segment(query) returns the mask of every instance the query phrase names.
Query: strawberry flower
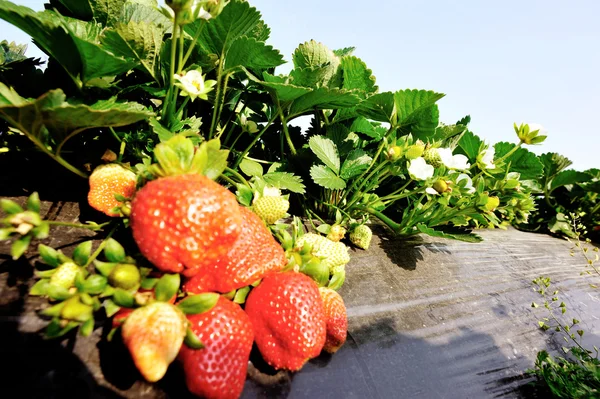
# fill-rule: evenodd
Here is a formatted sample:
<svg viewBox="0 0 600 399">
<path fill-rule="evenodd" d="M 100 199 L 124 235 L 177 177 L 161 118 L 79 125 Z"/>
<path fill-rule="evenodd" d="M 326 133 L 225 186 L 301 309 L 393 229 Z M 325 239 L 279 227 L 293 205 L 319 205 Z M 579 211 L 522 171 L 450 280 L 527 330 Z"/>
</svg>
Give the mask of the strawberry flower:
<svg viewBox="0 0 600 399">
<path fill-rule="evenodd" d="M 495 149 L 492 147 L 489 148 L 482 151 L 478 158 L 478 160 L 481 166 L 486 169 L 494 169 L 495 167 L 494 161 L 495 153 Z"/>
<path fill-rule="evenodd" d="M 434 167 L 428 164 L 423 157 L 419 157 L 409 162 L 408 171 L 412 179 L 417 180 L 426 180 L 432 177 L 434 173 Z"/>
<path fill-rule="evenodd" d="M 466 156 L 461 154 L 453 155 L 451 149 L 447 148 L 440 148 L 436 150 L 440 157 L 441 161 L 447 168 L 451 169 L 460 170 L 464 170 L 469 169 L 470 165 Z"/>
<path fill-rule="evenodd" d="M 463 188 L 467 190 L 467 192 L 471 194 L 475 192 L 475 188 L 473 187 L 473 183 L 471 178 L 466 174 L 462 173 L 464 174 L 457 175 L 459 176 L 456 179 L 456 184 L 459 184 L 460 181 L 465 180 L 466 180 L 466 182 L 463 186 Z"/>
<path fill-rule="evenodd" d="M 181 89 L 181 96 L 189 96 L 192 101 L 193 101 L 197 98 L 208 100 L 207 94 L 212 91 L 217 82 L 214 80 L 204 80 L 206 75 L 202 75 L 201 69 L 196 70 L 190 70 L 183 75 L 175 74 L 174 76 L 176 80 L 175 85 Z"/>
</svg>

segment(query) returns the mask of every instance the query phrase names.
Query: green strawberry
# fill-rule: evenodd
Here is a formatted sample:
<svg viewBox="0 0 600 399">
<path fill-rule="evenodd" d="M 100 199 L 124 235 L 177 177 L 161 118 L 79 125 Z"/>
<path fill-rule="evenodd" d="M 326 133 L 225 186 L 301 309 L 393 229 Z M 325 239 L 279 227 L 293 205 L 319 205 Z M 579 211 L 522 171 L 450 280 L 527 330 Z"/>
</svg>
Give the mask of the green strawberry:
<svg viewBox="0 0 600 399">
<path fill-rule="evenodd" d="M 372 231 L 368 226 L 364 225 L 359 225 L 352 230 L 349 237 L 351 242 L 358 247 L 366 250 L 369 248 L 372 237 Z"/>
<path fill-rule="evenodd" d="M 332 241 L 337 242 L 341 241 L 344 237 L 346 233 L 346 229 L 340 225 L 336 224 L 334 224 L 331 228 L 329 234 L 327 234 L 327 238 Z"/>
<path fill-rule="evenodd" d="M 131 264 L 117 264 L 113 269 L 108 277 L 110 284 L 115 287 L 120 288 L 127 290 L 131 289 L 137 286 L 140 282 L 141 277 L 139 269 L 135 265 Z"/>
<path fill-rule="evenodd" d="M 289 202 L 284 196 L 265 196 L 257 199 L 253 202 L 253 209 L 255 213 L 269 225 L 273 224 L 277 221 L 285 216 L 290 206 Z"/>
<path fill-rule="evenodd" d="M 67 262 L 60 265 L 50 279 L 50 284 L 68 289 L 74 286 L 76 277 L 81 270 L 81 268 L 72 262 Z"/>
<path fill-rule="evenodd" d="M 418 142 L 416 144 L 409 146 L 405 153 L 405 157 L 410 160 L 413 160 L 423 155 L 423 154 L 425 147 L 423 144 Z"/>
<path fill-rule="evenodd" d="M 303 247 L 306 242 L 312 247 L 312 254 L 322 259 L 322 263 L 326 264 L 330 270 L 330 274 L 334 274 L 339 271 L 343 270 L 344 266 L 348 263 L 350 259 L 347 246 L 340 242 L 334 242 L 321 235 L 311 233 L 307 233 L 298 239 L 296 243 L 296 248 L 299 249 Z"/>
<path fill-rule="evenodd" d="M 423 157 L 427 163 L 431 165 L 435 168 L 442 166 L 441 158 L 439 154 L 435 148 L 429 148 L 424 151 L 423 156 Z"/>
</svg>

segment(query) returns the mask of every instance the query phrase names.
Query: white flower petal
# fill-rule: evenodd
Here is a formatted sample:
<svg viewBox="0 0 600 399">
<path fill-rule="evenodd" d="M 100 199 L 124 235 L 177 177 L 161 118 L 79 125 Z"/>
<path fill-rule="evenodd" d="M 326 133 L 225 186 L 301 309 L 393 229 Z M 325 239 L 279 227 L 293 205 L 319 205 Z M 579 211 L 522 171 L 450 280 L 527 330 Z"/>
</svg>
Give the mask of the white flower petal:
<svg viewBox="0 0 600 399">
<path fill-rule="evenodd" d="M 475 190 L 473 186 L 472 179 L 466 174 L 460 174 L 456 179 L 456 181 L 457 185 L 460 181 L 465 180 L 466 180 L 466 184 L 464 186 L 468 193 L 473 193 L 476 191 Z"/>
<path fill-rule="evenodd" d="M 485 168 L 487 169 L 491 169 L 495 168 L 494 162 L 495 154 L 495 150 L 492 146 L 482 152 L 481 155 L 481 161 Z"/>
<path fill-rule="evenodd" d="M 452 169 L 461 170 L 465 170 L 469 168 L 470 164 L 468 163 L 468 159 L 465 155 L 459 154 L 452 156 L 452 166 L 448 166 Z"/>
<path fill-rule="evenodd" d="M 426 162 L 422 156 L 410 161 L 408 168 L 409 175 L 416 180 L 426 180 L 434 175 L 434 168 Z"/>
<path fill-rule="evenodd" d="M 425 190 L 427 194 L 435 195 L 439 195 L 439 194 L 434 188 L 430 187 L 427 187 L 429 188 L 425 188 L 427 189 Z"/>
<path fill-rule="evenodd" d="M 547 130 L 540 124 L 536 123 L 528 123 L 530 133 L 531 132 L 538 130 L 539 130 L 538 136 L 539 135 L 545 135 L 547 134 Z"/>
</svg>

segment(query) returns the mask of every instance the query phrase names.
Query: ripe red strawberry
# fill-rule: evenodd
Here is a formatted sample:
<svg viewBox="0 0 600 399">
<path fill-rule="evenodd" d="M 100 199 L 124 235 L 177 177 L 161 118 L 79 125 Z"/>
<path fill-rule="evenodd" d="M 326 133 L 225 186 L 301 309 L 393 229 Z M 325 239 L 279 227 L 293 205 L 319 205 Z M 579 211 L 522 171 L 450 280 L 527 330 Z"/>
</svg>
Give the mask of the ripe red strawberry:
<svg viewBox="0 0 600 399">
<path fill-rule="evenodd" d="M 217 303 L 210 311 L 195 315 L 188 315 L 192 330 L 198 337 L 203 344 L 205 348 L 195 350 L 183 345 L 180 351 L 179 359 L 182 363 L 188 389 L 194 394 L 206 398 L 238 398 L 243 390 L 249 357 L 254 337 L 251 323 L 246 313 L 236 304 L 221 296 Z"/>
<path fill-rule="evenodd" d="M 319 289 L 323 302 L 326 321 L 326 328 L 327 334 L 325 344 L 323 348 L 326 351 L 330 353 L 334 353 L 346 342 L 348 324 L 346 308 L 342 298 L 339 293 L 329 288 L 321 287 Z"/>
<path fill-rule="evenodd" d="M 161 178 L 150 182 L 137 193 L 132 203 L 131 226 L 134 238 L 142 254 L 160 270 L 166 272 L 182 272 L 186 269 L 192 269 L 196 272 L 225 256 L 241 232 L 242 217 L 238 203 L 234 195 L 219 184 L 202 175 L 196 174 L 187 174 Z"/>
<path fill-rule="evenodd" d="M 133 197 L 136 187 L 136 175 L 131 171 L 118 164 L 108 164 L 97 167 L 92 173 L 89 179 L 90 190 L 88 194 L 88 202 L 91 207 L 104 213 L 109 216 L 116 217 L 120 216 L 119 213 L 112 212 L 114 208 L 120 205 L 120 202 L 115 199 L 115 193 L 127 198 Z"/>
<path fill-rule="evenodd" d="M 247 299 L 245 309 L 252 323 L 255 334 L 255 341 L 259 350 L 266 362 L 275 368 L 297 371 L 310 359 L 319 355 L 325 342 L 326 336 L 326 326 L 323 303 L 316 283 L 309 277 L 301 273 L 292 272 L 270 274 L 262 279 L 261 284 L 251 291 Z"/>
<path fill-rule="evenodd" d="M 136 366 L 144 378 L 150 382 L 156 382 L 164 376 L 170 363 L 175 359 L 182 345 L 186 333 L 188 322 L 183 312 L 173 305 L 163 302 L 155 302 L 148 305 L 134 310 L 123 323 L 122 332 L 123 341 L 128 349 Z"/>
<path fill-rule="evenodd" d="M 284 251 L 279 243 L 274 238 L 259 216 L 249 209 L 240 207 L 243 219 L 242 230 L 238 238 L 229 251 L 227 255 L 216 260 L 212 265 L 201 268 L 184 286 L 184 291 L 198 294 L 204 292 L 218 292 L 225 293 L 251 284 L 263 277 L 268 272 L 281 270 L 287 263 Z M 187 269 L 193 273 L 193 269 Z"/>
</svg>

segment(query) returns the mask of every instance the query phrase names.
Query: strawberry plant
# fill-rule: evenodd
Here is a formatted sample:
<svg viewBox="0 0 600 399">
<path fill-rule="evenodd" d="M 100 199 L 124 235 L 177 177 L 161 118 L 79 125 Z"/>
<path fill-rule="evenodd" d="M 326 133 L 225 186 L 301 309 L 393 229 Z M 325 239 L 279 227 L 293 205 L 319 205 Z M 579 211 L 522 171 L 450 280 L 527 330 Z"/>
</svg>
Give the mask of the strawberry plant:
<svg viewBox="0 0 600 399">
<path fill-rule="evenodd" d="M 87 189 L 87 202 L 100 222 L 75 223 L 43 219 L 39 195 L 31 194 L 25 205 L 3 198 L 0 240 L 12 240 L 12 259 L 21 258 L 35 240 L 48 239 L 55 225 L 98 231 L 97 240 L 83 242 L 69 255 L 39 243 L 38 251 L 44 263 L 29 294 L 46 298 L 50 304 L 40 314 L 50 320 L 45 335 L 57 338 L 76 332 L 89 336 L 104 317 L 112 318 L 110 338 L 119 333 L 142 377 L 151 382 L 161 380 L 172 362 L 181 362 L 189 391 L 207 397 L 238 397 L 242 392 L 252 341 L 272 368 L 296 371 L 323 351 L 336 352 L 346 341 L 348 322 L 344 302 L 337 290 L 345 283 L 350 243 L 367 251 L 374 236 L 369 224 L 377 219 L 398 236 L 424 234 L 473 242 L 481 240 L 472 229 L 526 223 L 536 204 L 532 195 L 557 193 L 577 183 L 595 205 L 595 181 L 585 181 L 532 154 L 523 146 L 541 143 L 545 137 L 534 125 L 515 126 L 518 142 L 489 145 L 469 130 L 469 116 L 451 125 L 440 122 L 437 102 L 445 95 L 431 90 L 379 91 L 372 72 L 350 47 L 334 51 L 313 40 L 300 44 L 292 55 L 293 70 L 283 76 L 275 70 L 284 63 L 282 54 L 267 43 L 271 32 L 256 9 L 243 0 L 170 0 L 161 8 L 155 0 L 51 0 L 41 13 L 5 0 L 0 0 L 0 17 L 25 31 L 49 58 L 45 70 L 39 60 L 27 58 L 23 46 L 0 42 L 0 156 L 39 155 L 58 162 Z M 304 132 L 290 124 L 303 116 L 312 121 Z M 312 228 L 307 232 L 300 217 Z"/>
</svg>

